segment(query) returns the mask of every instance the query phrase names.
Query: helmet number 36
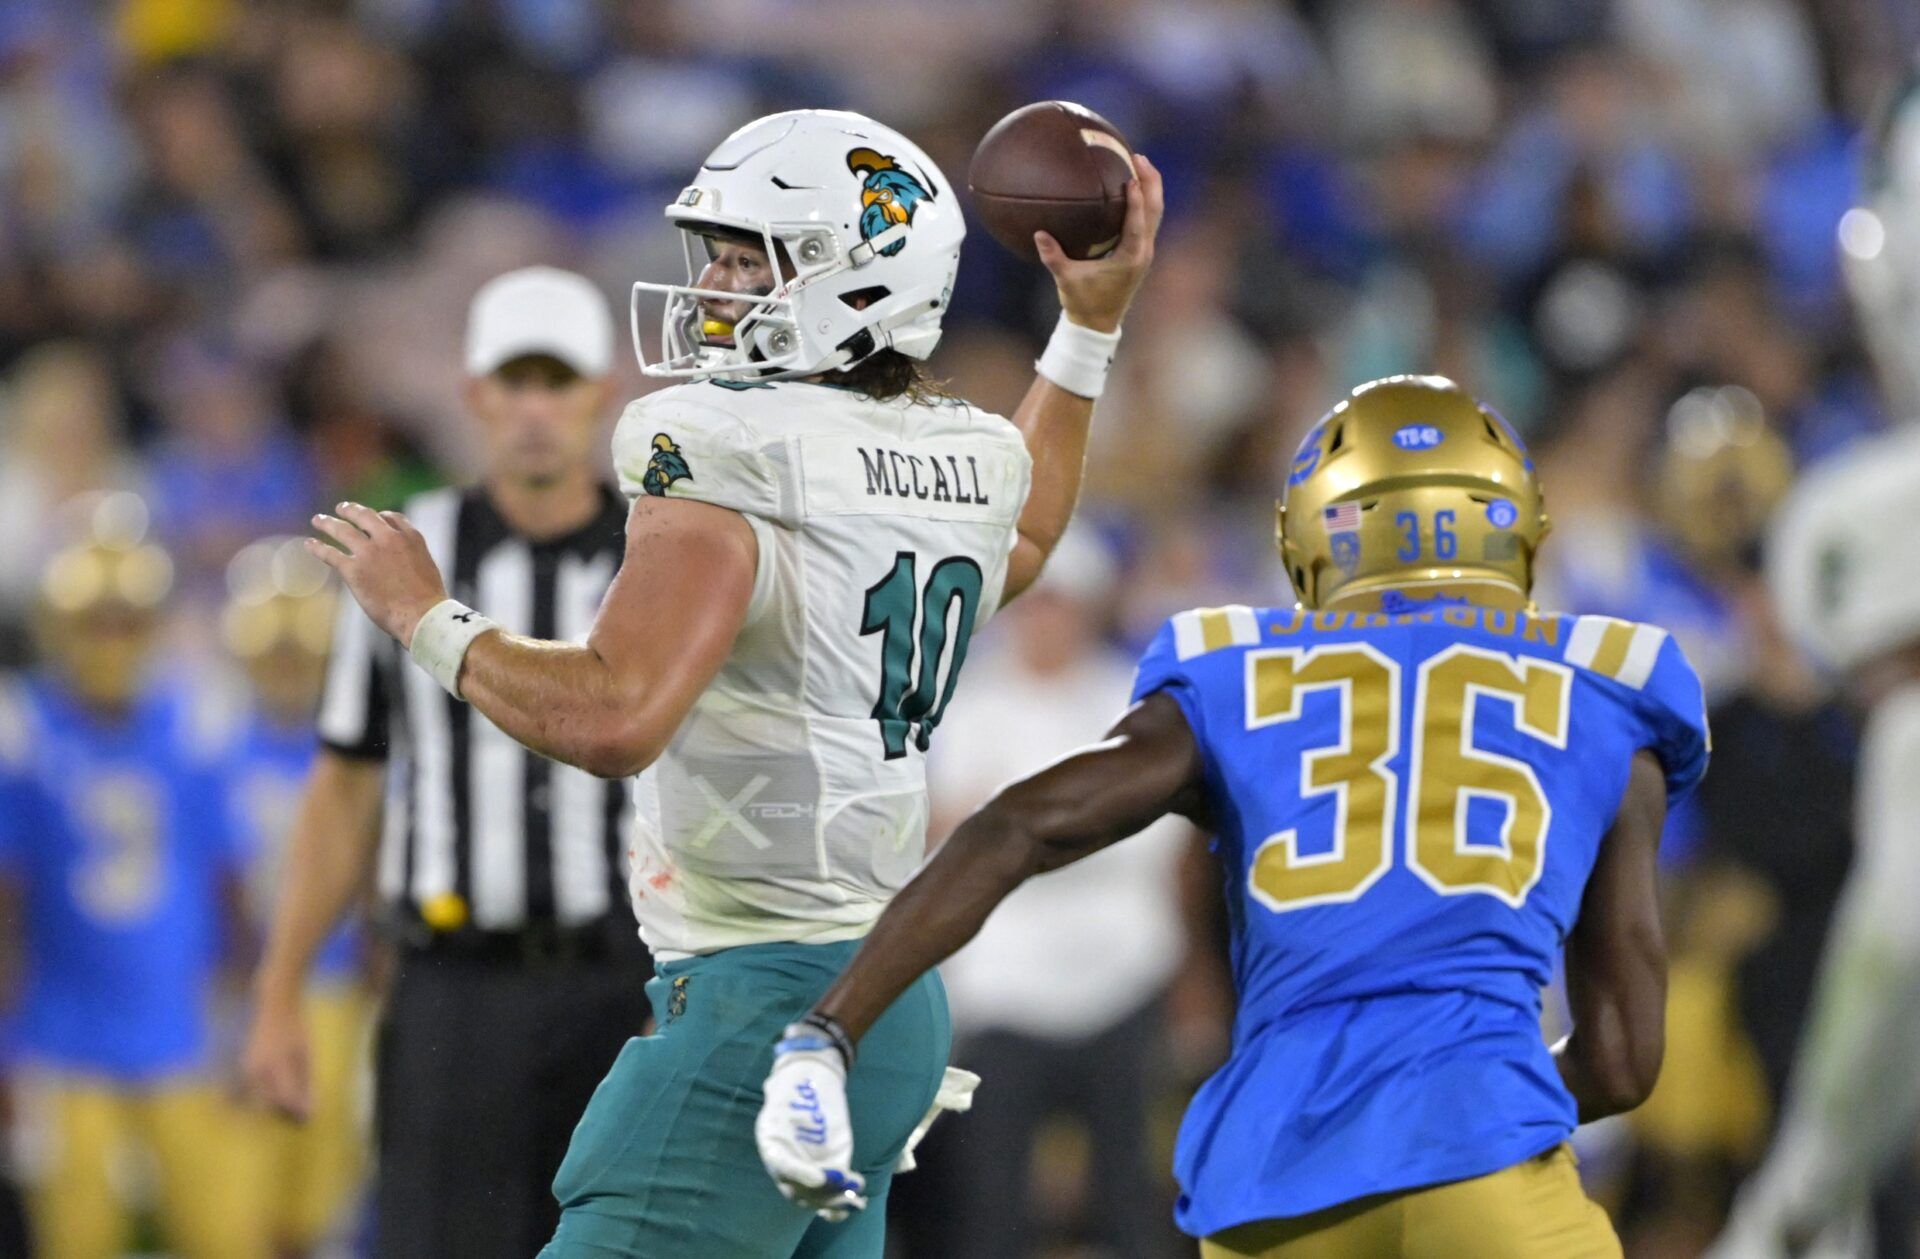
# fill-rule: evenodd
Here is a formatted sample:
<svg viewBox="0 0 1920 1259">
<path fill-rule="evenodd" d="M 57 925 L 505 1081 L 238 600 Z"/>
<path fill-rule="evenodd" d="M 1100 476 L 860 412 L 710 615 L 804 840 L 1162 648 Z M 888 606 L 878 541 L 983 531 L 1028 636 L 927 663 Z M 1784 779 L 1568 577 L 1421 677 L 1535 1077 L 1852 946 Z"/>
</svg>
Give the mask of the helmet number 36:
<svg viewBox="0 0 1920 1259">
<path fill-rule="evenodd" d="M 1477 706 L 1487 700 L 1510 706 L 1516 734 L 1565 749 L 1573 672 L 1562 664 L 1463 645 L 1452 646 L 1420 663 L 1415 681 L 1412 739 L 1406 774 L 1412 796 L 1403 802 L 1399 776 L 1391 766 L 1400 753 L 1401 664 L 1364 643 L 1250 652 L 1247 657 L 1247 725 L 1250 730 L 1300 720 L 1308 693 L 1332 690 L 1339 699 L 1339 740 L 1301 753 L 1300 786 L 1302 797 L 1334 796 L 1333 846 L 1326 852 L 1302 853 L 1296 829 L 1280 831 L 1261 842 L 1248 872 L 1250 895 L 1275 913 L 1355 900 L 1388 871 L 1394 859 L 1396 833 L 1403 833 L 1407 867 L 1442 895 L 1487 894 L 1518 909 L 1542 874 L 1552 810 L 1536 773 L 1528 763 L 1472 744 Z M 1492 811 L 1470 808 L 1475 799 L 1495 805 Z"/>
<path fill-rule="evenodd" d="M 922 588 L 917 579 L 917 554 L 901 550 L 888 574 L 867 590 L 860 634 L 881 634 L 881 670 L 877 698 L 871 714 L 879 724 L 886 760 L 906 756 L 909 739 L 923 752 L 952 695 L 963 664 L 982 595 L 983 575 L 978 563 L 966 557 L 948 557 L 933 565 Z"/>
<path fill-rule="evenodd" d="M 1395 524 L 1400 533 L 1400 543 L 1396 558 L 1403 562 L 1416 562 L 1422 560 L 1423 554 L 1419 514 L 1411 511 L 1402 511 L 1395 514 Z M 1433 513 L 1431 530 L 1434 559 L 1451 560 L 1457 557 L 1457 537 L 1454 531 L 1455 513 L 1452 509 L 1442 509 Z"/>
</svg>

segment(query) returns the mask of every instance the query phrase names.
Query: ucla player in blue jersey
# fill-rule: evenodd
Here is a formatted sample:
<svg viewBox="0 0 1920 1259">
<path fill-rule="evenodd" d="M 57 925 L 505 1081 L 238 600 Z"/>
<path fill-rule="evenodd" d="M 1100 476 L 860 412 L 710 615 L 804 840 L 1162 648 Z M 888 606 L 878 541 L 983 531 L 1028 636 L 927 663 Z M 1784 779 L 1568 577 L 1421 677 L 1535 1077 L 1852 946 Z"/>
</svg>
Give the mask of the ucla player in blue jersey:
<svg viewBox="0 0 1920 1259">
<path fill-rule="evenodd" d="M 46 666 L 0 696 L 0 900 L 0 948 L 11 983 L 0 997 L 0 1040 L 25 1127 L 25 1171 L 38 1253 L 62 1259 L 110 1259 L 130 1241 L 132 1210 L 119 1169 L 134 1147 L 143 1147 L 157 1170 L 157 1213 L 170 1249 L 191 1259 L 255 1259 L 265 1251 L 252 1214 L 226 1200 L 236 1167 L 238 1120 L 214 1080 L 210 1009 L 221 964 L 237 944 L 238 863 L 208 747 L 180 694 L 147 678 L 172 570 L 165 552 L 143 540 L 145 509 L 129 495 L 113 495 L 90 511 L 86 539 L 56 554 L 43 577 L 37 627 Z"/>
<path fill-rule="evenodd" d="M 248 909 L 257 933 L 264 936 L 284 874 L 286 849 L 318 746 L 315 724 L 334 621 L 335 594 L 328 569 L 306 552 L 298 538 L 266 538 L 242 550 L 228 566 L 229 599 L 221 617 L 224 643 L 244 672 L 251 701 L 227 748 L 223 774 L 232 821 L 248 861 Z M 262 1114 L 255 1117 L 249 1170 L 253 1194 L 279 1256 L 310 1255 L 344 1225 L 366 1162 L 359 1117 L 361 1067 L 369 1017 L 364 940 L 351 919 L 334 931 L 315 956 L 302 1004 L 308 1039 L 309 1106 L 302 1121 Z"/>
<path fill-rule="evenodd" d="M 1576 1123 L 1633 1108 L 1652 1090 L 1662 1053 L 1665 958 L 1655 892 L 1656 847 L 1666 807 L 1698 782 L 1708 754 L 1701 685 L 1676 644 L 1659 628 L 1606 618 L 1542 615 L 1528 604 L 1535 552 L 1548 527 L 1531 461 L 1506 423 L 1445 379 L 1398 376 L 1360 388 L 1313 429 L 1297 455 L 1280 513 L 1279 541 L 1299 606 L 1197 610 L 1174 616 L 1141 660 L 1132 706 L 1106 739 L 1008 788 L 959 829 L 888 909 L 842 978 L 814 1007 L 820 1034 L 781 1043 L 758 1128 L 763 1152 L 825 1160 L 848 1121 L 843 1078 L 862 1032 L 916 976 L 956 950 L 1019 882 L 1125 838 L 1170 811 L 1209 828 L 1226 878 L 1239 1006 L 1230 1059 L 1195 1096 L 1177 1143 L 1178 1221 L 1208 1256 L 1280 1259 L 1563 1259 L 1621 1254 L 1609 1220 L 1581 1191 L 1566 1140 Z M 1541 994 L 1564 948 L 1575 1031 L 1552 1049 L 1541 1038 Z"/>
</svg>

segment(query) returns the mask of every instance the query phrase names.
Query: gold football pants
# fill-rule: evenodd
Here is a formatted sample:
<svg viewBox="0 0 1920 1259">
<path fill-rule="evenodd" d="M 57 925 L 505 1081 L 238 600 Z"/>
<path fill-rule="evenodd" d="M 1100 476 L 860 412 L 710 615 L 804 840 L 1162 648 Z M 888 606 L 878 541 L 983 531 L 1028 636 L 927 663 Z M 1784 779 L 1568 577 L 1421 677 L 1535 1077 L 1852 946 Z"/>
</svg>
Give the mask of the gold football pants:
<svg viewBox="0 0 1920 1259">
<path fill-rule="evenodd" d="M 215 1087 L 195 1082 L 136 1088 L 37 1073 L 23 1082 L 22 1103 L 34 1113 L 41 1142 L 28 1188 L 29 1212 L 36 1240 L 36 1254 L 45 1259 L 116 1259 L 130 1240 L 131 1210 L 124 1194 L 129 1153 L 143 1146 L 154 1174 L 159 1222 L 169 1248 L 184 1259 L 259 1259 L 266 1251 L 265 1237 L 255 1230 L 253 1213 L 237 1208 L 234 1196 L 242 1119 Z"/>
<path fill-rule="evenodd" d="M 1531 1160 L 1482 1177 L 1393 1194 L 1376 1195 L 1303 1216 L 1255 1222 L 1218 1233 L 1201 1242 L 1201 1259 L 1621 1259 L 1621 1246 L 1604 1211 L 1583 1192 L 1570 1148 L 1563 1144 Z"/>
<path fill-rule="evenodd" d="M 310 990 L 303 1001 L 310 1048 L 311 1111 L 305 1122 L 297 1123 L 258 1111 L 248 1114 L 248 1156 L 239 1189 L 250 1197 L 276 1245 L 297 1252 L 308 1252 L 339 1228 L 361 1182 L 365 1161 L 365 1132 L 361 1119 L 369 1000 L 358 984 L 335 984 Z"/>
</svg>

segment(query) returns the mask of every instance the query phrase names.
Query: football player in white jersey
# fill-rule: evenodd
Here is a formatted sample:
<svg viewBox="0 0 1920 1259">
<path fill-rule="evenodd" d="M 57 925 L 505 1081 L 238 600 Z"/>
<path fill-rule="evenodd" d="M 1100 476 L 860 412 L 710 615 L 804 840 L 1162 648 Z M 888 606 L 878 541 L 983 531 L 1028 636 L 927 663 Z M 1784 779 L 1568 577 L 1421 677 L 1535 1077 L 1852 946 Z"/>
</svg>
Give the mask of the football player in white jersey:
<svg viewBox="0 0 1920 1259">
<path fill-rule="evenodd" d="M 1888 397 L 1908 427 L 1867 440 L 1817 467 L 1798 485 L 1779 514 L 1769 552 L 1769 577 L 1784 625 L 1824 664 L 1844 677 L 1865 715 L 1856 785 L 1854 861 L 1824 951 L 1819 982 L 1773 1147 L 1743 1188 L 1711 1259 L 1857 1256 L 1874 1253 L 1864 1211 L 1877 1181 L 1911 1148 L 1920 1122 L 1920 1074 L 1909 1065 L 1920 1036 L 1920 775 L 1920 557 L 1912 544 L 1920 526 L 1920 349 L 1920 62 L 1879 128 L 1865 202 L 1842 220 L 1840 242 L 1847 280 Z"/>
<path fill-rule="evenodd" d="M 649 989 L 661 1028 L 628 1044 L 582 1120 L 554 1185 L 564 1210 L 550 1256 L 880 1256 L 890 1171 L 937 1098 L 950 1032 L 937 977 L 911 989 L 869 1033 L 848 1089 L 863 1096 L 851 1179 L 774 1186 L 761 1170 L 752 1132 L 774 1040 L 810 1007 L 923 856 L 926 803 L 923 753 L 957 682 L 972 631 L 1034 580 L 1073 512 L 1090 421 L 1131 299 L 1148 270 L 1162 209 L 1159 174 L 1138 158 L 1120 245 L 1101 260 L 1072 261 L 1043 233 L 1036 244 L 1055 281 L 1064 313 L 1011 422 L 941 393 L 918 368 L 939 339 L 964 232 L 955 188 L 906 137 L 857 114 L 807 110 L 761 118 L 723 141 L 666 214 L 687 235 L 689 283 L 635 285 L 635 346 L 648 373 L 688 381 L 631 403 L 614 435 L 615 464 L 632 504 L 624 564 L 585 643 L 540 642 L 504 633 L 447 594 L 433 558 L 405 518 L 346 503 L 314 524 L 338 546 L 312 541 L 369 614 L 452 692 L 532 749 L 610 777 L 643 771 L 631 879 L 635 912 L 660 968 Z M 638 337 L 642 299 L 663 301 L 661 359 L 648 363 Z"/>
</svg>

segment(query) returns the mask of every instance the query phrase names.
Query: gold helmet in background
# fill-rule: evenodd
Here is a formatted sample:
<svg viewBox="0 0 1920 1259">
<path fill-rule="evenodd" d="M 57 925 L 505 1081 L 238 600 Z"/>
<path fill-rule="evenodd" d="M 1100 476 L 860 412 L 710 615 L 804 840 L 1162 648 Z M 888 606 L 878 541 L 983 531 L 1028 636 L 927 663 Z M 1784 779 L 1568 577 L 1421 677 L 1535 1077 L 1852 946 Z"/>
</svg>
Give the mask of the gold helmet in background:
<svg viewBox="0 0 1920 1259">
<path fill-rule="evenodd" d="M 1532 460 L 1504 420 L 1451 381 L 1441 377 L 1401 375 L 1360 385 L 1313 428 L 1296 453 L 1278 513 L 1277 542 L 1301 603 L 1316 610 L 1341 602 L 1375 599 L 1390 590 L 1443 591 L 1468 585 L 1511 591 L 1518 606 L 1531 591 L 1535 556 L 1549 526 Z"/>
<path fill-rule="evenodd" d="M 305 720 L 318 702 L 333 628 L 335 595 L 327 566 L 309 554 L 300 538 L 277 536 L 259 540 L 238 551 L 227 568 L 228 599 L 221 616 L 221 631 L 227 648 L 241 664 L 262 703 L 285 718 Z"/>
<path fill-rule="evenodd" d="M 1794 460 L 1788 445 L 1769 424 L 1763 405 L 1752 392 L 1737 386 L 1692 389 L 1670 409 L 1658 466 L 1656 509 L 1662 526 L 1694 565 L 1711 573 L 1737 571 L 1758 565 L 1760 541 L 1775 510 L 1794 480 Z"/>
<path fill-rule="evenodd" d="M 163 609 L 174 583 L 174 566 L 166 551 L 148 539 L 149 513 L 144 501 L 130 492 L 108 492 L 82 495 L 62 509 L 69 520 L 66 531 L 72 540 L 52 555 L 41 574 L 34 620 L 40 655 L 80 698 L 98 706 L 117 708 L 130 703 L 139 690 L 157 639 Z"/>
</svg>

